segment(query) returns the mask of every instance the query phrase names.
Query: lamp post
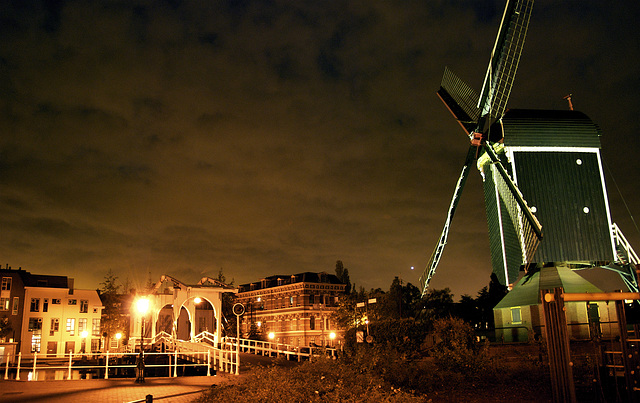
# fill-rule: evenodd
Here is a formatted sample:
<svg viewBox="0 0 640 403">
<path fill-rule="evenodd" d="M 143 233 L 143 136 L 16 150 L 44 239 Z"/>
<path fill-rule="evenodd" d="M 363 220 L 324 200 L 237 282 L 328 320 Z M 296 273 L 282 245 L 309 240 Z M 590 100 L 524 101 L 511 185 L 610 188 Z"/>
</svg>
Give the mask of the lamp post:
<svg viewBox="0 0 640 403">
<path fill-rule="evenodd" d="M 144 383 L 144 369 L 145 365 L 144 360 L 144 318 L 149 308 L 149 300 L 143 297 L 138 299 L 136 303 L 136 307 L 140 315 L 141 323 L 141 334 L 140 353 L 136 365 L 138 372 L 137 377 L 135 383 Z"/>
</svg>

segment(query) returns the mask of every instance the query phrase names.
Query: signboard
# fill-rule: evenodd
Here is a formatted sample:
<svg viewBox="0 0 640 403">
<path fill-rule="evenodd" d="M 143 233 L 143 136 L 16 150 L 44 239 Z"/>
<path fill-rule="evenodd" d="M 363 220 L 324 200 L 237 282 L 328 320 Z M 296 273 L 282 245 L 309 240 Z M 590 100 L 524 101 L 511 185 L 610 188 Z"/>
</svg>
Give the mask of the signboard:
<svg viewBox="0 0 640 403">
<path fill-rule="evenodd" d="M 364 341 L 364 332 L 362 331 L 357 331 L 356 334 L 356 339 L 357 343 L 363 343 Z"/>
</svg>

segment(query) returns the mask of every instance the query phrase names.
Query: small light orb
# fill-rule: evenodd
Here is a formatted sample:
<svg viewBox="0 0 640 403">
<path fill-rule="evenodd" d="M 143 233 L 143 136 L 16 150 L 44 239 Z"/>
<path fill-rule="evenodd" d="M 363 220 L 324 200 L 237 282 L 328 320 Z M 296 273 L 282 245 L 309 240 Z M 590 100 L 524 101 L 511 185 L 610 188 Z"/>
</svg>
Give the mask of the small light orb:
<svg viewBox="0 0 640 403">
<path fill-rule="evenodd" d="M 581 159 L 577 159 L 576 162 L 577 165 L 582 165 L 582 161 Z"/>
<path fill-rule="evenodd" d="M 583 211 L 586 215 L 587 214 L 591 211 L 590 210 L 589 208 L 585 206 L 583 209 Z"/>
<path fill-rule="evenodd" d="M 203 300 L 199 297 L 195 297 L 197 298 L 194 298 L 194 303 L 197 304 L 201 303 L 202 301 Z"/>
<path fill-rule="evenodd" d="M 537 208 L 536 206 L 532 206 L 531 208 L 531 212 L 535 213 L 537 212 Z"/>
</svg>

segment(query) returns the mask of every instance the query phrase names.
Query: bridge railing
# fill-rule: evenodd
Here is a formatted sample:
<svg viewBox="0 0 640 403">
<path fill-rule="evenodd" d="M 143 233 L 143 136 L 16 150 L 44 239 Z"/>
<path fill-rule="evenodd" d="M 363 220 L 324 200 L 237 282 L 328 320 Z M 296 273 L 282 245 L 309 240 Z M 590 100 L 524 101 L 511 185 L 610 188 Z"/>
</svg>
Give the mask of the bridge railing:
<svg viewBox="0 0 640 403">
<path fill-rule="evenodd" d="M 301 361 L 304 359 L 311 359 L 314 357 L 325 355 L 332 357 L 336 357 L 336 348 L 327 347 L 294 346 L 288 344 L 239 338 L 239 348 L 241 352 L 250 353 L 265 356 L 283 356 L 287 359 Z M 235 347 L 238 343 L 236 338 L 232 337 L 227 337 L 224 339 Z"/>
<path fill-rule="evenodd" d="M 136 361 L 137 353 L 116 352 L 96 353 L 77 353 L 69 352 L 62 357 L 48 358 L 46 353 L 34 353 L 23 359 L 22 353 L 10 356 L 4 355 L 5 361 L 0 368 L 4 373 L 4 379 L 26 380 L 33 381 L 41 379 L 48 380 L 53 378 L 59 380 L 69 380 L 81 377 L 88 377 L 109 379 L 109 376 L 123 378 L 135 377 Z M 188 368 L 205 367 L 207 377 L 212 375 L 212 369 L 217 367 L 211 363 L 213 355 L 209 352 L 179 351 L 177 349 L 172 352 L 145 352 L 145 371 L 153 368 L 156 376 L 178 377 L 178 370 L 183 372 Z M 162 368 L 166 368 L 166 375 L 162 375 Z M 148 359 L 155 356 L 158 358 Z"/>
</svg>

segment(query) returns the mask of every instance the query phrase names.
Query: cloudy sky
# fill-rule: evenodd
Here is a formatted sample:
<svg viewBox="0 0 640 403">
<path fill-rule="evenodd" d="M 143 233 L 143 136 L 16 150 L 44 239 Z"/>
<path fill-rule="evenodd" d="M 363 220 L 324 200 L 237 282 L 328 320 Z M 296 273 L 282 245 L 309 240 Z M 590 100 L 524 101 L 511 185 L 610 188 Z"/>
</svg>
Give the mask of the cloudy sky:
<svg viewBox="0 0 640 403">
<path fill-rule="evenodd" d="M 12 1 L 0 2 L 0 262 L 36 273 L 74 276 L 78 288 L 95 288 L 109 269 L 135 286 L 167 273 L 189 283 L 222 270 L 237 283 L 247 283 L 268 275 L 334 270 L 336 260 L 343 260 L 357 286 L 388 288 L 394 275 L 416 285 L 441 231 L 450 198 L 469 143 L 435 94 L 446 65 L 475 88 L 480 88 L 505 1 L 380 0 L 162 1 Z M 640 250 L 640 235 L 631 217 L 640 215 L 637 119 L 640 114 L 640 35 L 637 31 L 640 8 L 638 1 L 546 1 L 536 1 L 523 56 L 509 104 L 512 108 L 567 109 L 563 96 L 572 93 L 575 108 L 588 114 L 603 130 L 602 144 L 613 217 L 636 248 Z M 480 175 L 474 170 L 467 184 L 442 262 L 431 286 L 473 295 L 488 282 L 491 271 Z"/>
</svg>

